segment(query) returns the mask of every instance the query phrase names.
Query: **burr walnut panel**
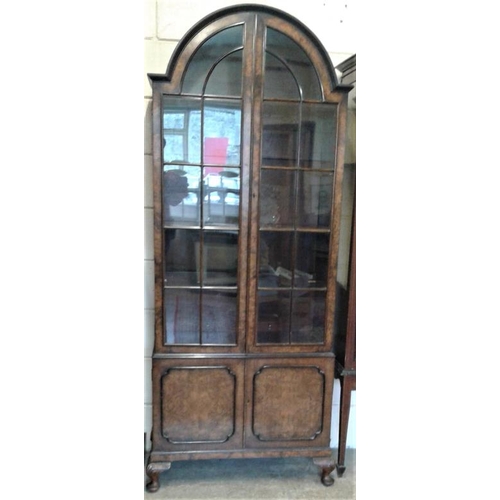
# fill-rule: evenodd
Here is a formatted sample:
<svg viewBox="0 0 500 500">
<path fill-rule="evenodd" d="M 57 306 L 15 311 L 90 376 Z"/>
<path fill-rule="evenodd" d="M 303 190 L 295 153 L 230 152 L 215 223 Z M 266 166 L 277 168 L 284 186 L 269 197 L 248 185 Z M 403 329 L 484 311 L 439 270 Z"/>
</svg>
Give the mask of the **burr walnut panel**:
<svg viewBox="0 0 500 500">
<path fill-rule="evenodd" d="M 227 366 L 208 366 L 187 367 L 176 367 L 169 369 L 162 378 L 161 382 L 162 394 L 162 434 L 165 439 L 174 444 L 203 443 L 222 443 L 228 441 L 235 431 L 236 376 Z"/>
<path fill-rule="evenodd" d="M 286 446 L 292 443 L 302 446 L 320 446 L 329 439 L 328 431 L 331 401 L 330 393 L 332 382 L 332 362 L 328 358 L 320 359 L 262 359 L 248 361 L 246 372 L 246 387 L 250 408 L 247 412 L 246 432 L 247 444 L 255 447 Z"/>
</svg>

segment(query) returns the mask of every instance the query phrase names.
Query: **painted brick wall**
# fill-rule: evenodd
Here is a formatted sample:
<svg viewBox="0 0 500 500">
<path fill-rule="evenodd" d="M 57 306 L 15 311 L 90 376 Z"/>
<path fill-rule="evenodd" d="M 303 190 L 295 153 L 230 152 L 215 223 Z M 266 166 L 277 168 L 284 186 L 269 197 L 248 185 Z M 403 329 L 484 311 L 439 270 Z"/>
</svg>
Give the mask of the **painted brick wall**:
<svg viewBox="0 0 500 500">
<path fill-rule="evenodd" d="M 164 73 L 174 49 L 184 33 L 206 15 L 218 9 L 244 2 L 217 0 L 144 0 L 144 182 L 144 220 L 145 224 L 144 269 L 145 282 L 144 315 L 144 431 L 147 435 L 146 443 L 149 450 L 150 444 L 149 438 L 152 422 L 152 405 L 151 374 L 154 327 L 154 310 L 153 229 L 152 161 L 151 140 L 151 89 L 146 73 Z M 286 0 L 264 1 L 255 0 L 251 3 L 267 5 L 286 11 L 296 17 L 311 29 L 320 39 L 329 53 L 335 66 L 355 53 L 354 1 L 348 0 L 309 0 L 305 3 Z M 332 425 L 332 447 L 337 446 L 340 383 L 335 380 Z M 348 447 L 356 447 L 355 420 L 356 395 L 353 391 L 347 443 Z M 348 213 L 342 216 L 349 217 Z"/>
</svg>

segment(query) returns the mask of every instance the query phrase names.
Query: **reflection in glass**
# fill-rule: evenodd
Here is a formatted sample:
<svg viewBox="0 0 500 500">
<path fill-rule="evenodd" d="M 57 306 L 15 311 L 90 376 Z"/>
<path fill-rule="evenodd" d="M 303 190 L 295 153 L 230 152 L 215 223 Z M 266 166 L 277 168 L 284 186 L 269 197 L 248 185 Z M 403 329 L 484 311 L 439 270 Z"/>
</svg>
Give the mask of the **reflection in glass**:
<svg viewBox="0 0 500 500">
<path fill-rule="evenodd" d="M 163 215 L 164 225 L 200 225 L 200 199 L 201 167 L 170 165 L 165 165 L 163 171 Z"/>
<path fill-rule="evenodd" d="M 330 216 L 332 199 L 333 179 L 333 174 L 326 173 L 304 172 L 300 172 L 299 181 L 299 195 L 297 211 L 298 211 L 298 225 L 302 227 L 307 227 L 328 228 L 330 224 Z"/>
<path fill-rule="evenodd" d="M 202 286 L 236 286 L 237 282 L 238 260 L 238 231 L 203 231 L 203 247 L 202 254 L 197 249 L 197 268 L 202 270 Z M 200 255 L 202 259 L 202 263 L 199 262 Z M 199 242 L 196 247 L 199 248 Z"/>
<path fill-rule="evenodd" d="M 259 273 L 258 284 L 259 288 L 272 287 L 291 287 L 291 280 L 288 273 L 290 273 L 292 268 L 293 232 L 260 231 L 259 254 Z"/>
<path fill-rule="evenodd" d="M 322 291 L 306 292 L 294 291 L 292 302 L 291 339 L 291 343 L 324 343 L 325 304 L 326 293 Z"/>
<path fill-rule="evenodd" d="M 236 344 L 237 314 L 237 292 L 225 290 L 204 290 L 202 297 L 202 344 Z"/>
<path fill-rule="evenodd" d="M 164 296 L 165 335 L 167 344 L 199 344 L 200 340 L 200 323 L 199 319 L 200 291 L 196 290 L 170 289 L 164 289 Z"/>
<path fill-rule="evenodd" d="M 261 344 L 264 343 L 289 343 L 290 319 L 290 291 L 283 290 L 260 290 L 258 293 L 258 307 L 257 330 L 257 343 Z"/>
<path fill-rule="evenodd" d="M 228 55 L 216 65 L 208 79 L 204 94 L 226 96 L 233 96 L 237 97 L 241 96 L 242 72 L 242 50 L 239 50 Z"/>
<path fill-rule="evenodd" d="M 295 42 L 287 36 L 280 32 L 268 27 L 266 39 L 266 51 L 271 52 L 285 61 L 298 81 L 302 91 L 302 95 L 303 99 L 321 100 L 322 94 L 318 77 L 311 61 L 302 48 Z M 267 74 L 266 72 L 266 78 L 274 73 Z"/>
<path fill-rule="evenodd" d="M 260 225 L 264 226 L 289 227 L 293 225 L 295 213 L 294 192 L 295 194 L 295 179 L 296 173 L 292 171 L 283 170 L 261 169 L 260 196 Z"/>
<path fill-rule="evenodd" d="M 171 97 L 163 97 L 163 159 L 164 163 L 200 163 L 201 157 L 201 100 L 189 98 Z"/>
<path fill-rule="evenodd" d="M 203 170 L 203 198 L 204 202 L 203 219 L 205 225 L 230 226 L 237 226 L 239 218 L 240 190 L 240 168 L 205 167 Z"/>
<path fill-rule="evenodd" d="M 189 64 L 183 81 L 182 92 L 201 95 L 205 80 L 212 66 L 222 57 L 237 48 L 242 47 L 243 33 L 243 25 L 228 28 L 216 34 L 205 42 L 196 52 Z"/>
<path fill-rule="evenodd" d="M 206 99 L 204 109 L 204 116 L 203 145 L 204 149 L 203 158 L 204 164 L 227 165 L 240 165 L 241 123 L 241 101 Z"/>
<path fill-rule="evenodd" d="M 270 53 L 266 51 L 265 58 L 264 94 L 264 99 L 279 98 L 295 100 L 300 100 L 300 90 L 297 82 L 290 70 L 286 65 L 276 57 Z"/>
<path fill-rule="evenodd" d="M 336 105 L 324 104 L 302 103 L 302 134 L 308 134 L 308 147 L 301 147 L 301 155 L 300 166 L 313 168 L 334 170 L 335 149 L 336 113 L 337 109 Z"/>
<path fill-rule="evenodd" d="M 294 284 L 294 288 L 308 288 L 312 287 L 319 288 L 327 287 L 329 245 L 330 233 L 317 233 L 299 232 L 297 236 L 296 258 Z"/>
<path fill-rule="evenodd" d="M 164 260 L 165 278 L 165 286 L 191 286 L 199 284 L 200 277 L 197 263 L 199 260 L 197 253 L 199 246 L 200 230 L 173 229 L 165 230 L 164 246 L 165 256 Z"/>
<path fill-rule="evenodd" d="M 284 166 L 292 167 L 297 165 L 298 155 L 299 107 L 299 103 L 264 102 L 263 107 L 263 128 L 262 151 L 262 166 Z"/>
</svg>

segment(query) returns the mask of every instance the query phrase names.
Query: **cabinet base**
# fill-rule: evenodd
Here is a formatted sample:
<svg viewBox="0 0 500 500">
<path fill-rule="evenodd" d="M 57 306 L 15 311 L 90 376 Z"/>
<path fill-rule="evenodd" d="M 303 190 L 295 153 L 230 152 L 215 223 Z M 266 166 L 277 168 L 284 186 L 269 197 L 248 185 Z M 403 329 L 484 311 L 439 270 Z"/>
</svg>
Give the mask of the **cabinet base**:
<svg viewBox="0 0 500 500">
<path fill-rule="evenodd" d="M 331 475 L 336 468 L 336 464 L 332 457 L 332 451 L 329 449 L 317 449 L 293 450 L 264 450 L 260 451 L 252 450 L 241 450 L 204 452 L 180 452 L 176 453 L 156 452 L 151 452 L 146 468 L 146 473 L 150 481 L 146 485 L 146 490 L 152 493 L 157 491 L 160 487 L 160 482 L 159 475 L 163 472 L 169 470 L 174 461 L 213 459 L 260 458 L 280 458 L 303 457 L 309 457 L 313 459 L 313 463 L 321 469 L 321 481 L 324 486 L 330 486 L 334 484 L 334 480 Z"/>
</svg>

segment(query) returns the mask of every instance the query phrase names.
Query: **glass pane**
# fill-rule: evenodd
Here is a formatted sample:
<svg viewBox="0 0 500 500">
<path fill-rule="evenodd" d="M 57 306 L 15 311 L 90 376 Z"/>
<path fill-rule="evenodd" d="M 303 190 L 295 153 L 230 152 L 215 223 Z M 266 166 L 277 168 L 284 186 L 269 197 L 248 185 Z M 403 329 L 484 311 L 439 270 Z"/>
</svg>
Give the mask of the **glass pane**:
<svg viewBox="0 0 500 500">
<path fill-rule="evenodd" d="M 297 80 L 302 90 L 303 99 L 308 99 L 321 100 L 322 96 L 319 80 L 315 70 L 308 56 L 300 46 L 287 36 L 280 32 L 270 28 L 267 28 L 266 50 L 285 60 Z"/>
<path fill-rule="evenodd" d="M 165 225 L 200 225 L 200 199 L 201 167 L 195 167 L 172 165 L 165 165 L 163 173 L 163 217 Z"/>
<path fill-rule="evenodd" d="M 303 292 L 293 291 L 292 316 L 291 343 L 324 343 L 325 305 L 326 292 L 314 291 L 316 292 Z"/>
<path fill-rule="evenodd" d="M 285 166 L 292 167 L 297 165 L 298 155 L 298 143 L 299 103 L 264 102 L 263 109 L 262 166 Z"/>
<path fill-rule="evenodd" d="M 243 34 L 243 26 L 239 25 L 224 30 L 218 33 L 205 42 L 196 52 L 188 66 L 184 79 L 182 89 L 182 93 L 201 94 L 205 80 L 212 66 L 222 57 L 233 50 L 242 46 Z"/>
<path fill-rule="evenodd" d="M 260 226 L 292 227 L 294 223 L 295 209 L 295 181 L 296 173 L 292 171 L 282 170 L 273 170 L 261 169 L 260 199 Z"/>
<path fill-rule="evenodd" d="M 205 167 L 203 173 L 203 194 L 204 204 L 203 219 L 205 225 L 237 226 L 239 218 L 240 188 L 240 168 L 211 167 Z"/>
<path fill-rule="evenodd" d="M 241 96 L 242 74 L 242 51 L 240 50 L 230 54 L 217 64 L 209 78 L 205 90 L 205 94 L 218 95 L 234 96 L 238 97 Z"/>
<path fill-rule="evenodd" d="M 199 344 L 200 334 L 199 308 L 200 304 L 200 290 L 195 290 L 164 289 L 164 293 L 165 335 L 167 344 Z"/>
<path fill-rule="evenodd" d="M 289 333 L 291 292 L 284 290 L 262 290 L 258 292 L 258 310 L 257 333 L 257 344 L 270 343 L 289 344 Z"/>
<path fill-rule="evenodd" d="M 328 228 L 330 224 L 330 216 L 332 199 L 333 179 L 333 174 L 323 173 L 301 172 L 299 178 L 298 222 L 298 226 L 306 227 Z"/>
<path fill-rule="evenodd" d="M 294 288 L 306 288 L 310 287 L 319 288 L 327 287 L 328 268 L 329 244 L 330 234 L 314 233 L 298 233 L 297 237 L 296 258 L 294 284 Z"/>
<path fill-rule="evenodd" d="M 199 284 L 199 275 L 197 263 L 200 260 L 198 256 L 200 231 L 198 230 L 170 229 L 165 231 L 164 247 L 165 253 L 164 265 L 165 273 L 165 286 L 194 286 Z"/>
<path fill-rule="evenodd" d="M 181 97 L 163 97 L 163 159 L 164 163 L 200 163 L 201 159 L 201 100 Z"/>
<path fill-rule="evenodd" d="M 228 165 L 240 165 L 241 123 L 241 101 L 206 99 L 204 110 L 204 128 L 203 132 L 204 140 L 204 148 L 203 159 L 205 164 Z"/>
<path fill-rule="evenodd" d="M 336 130 L 337 109 L 336 105 L 318 104 L 303 103 L 302 108 L 302 122 L 301 133 L 303 134 L 301 154 L 300 166 L 305 167 L 327 169 L 334 169 Z"/>
<path fill-rule="evenodd" d="M 264 95 L 264 98 L 278 98 L 300 100 L 300 92 L 298 84 L 290 70 L 276 57 L 268 52 L 266 52 L 265 57 Z"/>
<path fill-rule="evenodd" d="M 260 231 L 259 258 L 259 275 L 258 282 L 259 288 L 268 287 L 291 287 L 291 281 L 292 258 L 293 236 L 293 232 Z"/>
<path fill-rule="evenodd" d="M 237 282 L 238 258 L 238 231 L 203 231 L 203 250 L 201 267 L 199 262 L 196 264 L 203 270 L 202 277 L 202 285 L 207 286 L 236 286 Z"/>
<path fill-rule="evenodd" d="M 202 297 L 202 344 L 236 344 L 237 314 L 237 291 L 204 290 Z"/>
</svg>

